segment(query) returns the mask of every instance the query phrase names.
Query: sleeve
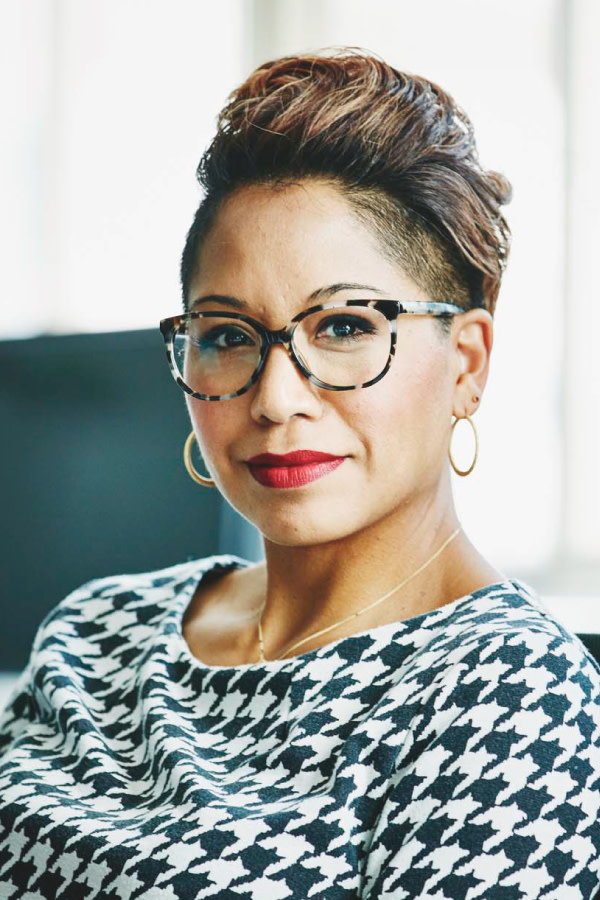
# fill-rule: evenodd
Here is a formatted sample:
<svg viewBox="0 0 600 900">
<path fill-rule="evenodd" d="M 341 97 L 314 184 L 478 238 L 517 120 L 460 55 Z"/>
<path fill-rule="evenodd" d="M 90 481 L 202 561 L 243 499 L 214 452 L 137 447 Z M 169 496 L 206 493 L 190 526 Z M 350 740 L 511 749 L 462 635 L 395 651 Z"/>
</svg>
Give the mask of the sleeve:
<svg viewBox="0 0 600 900">
<path fill-rule="evenodd" d="M 372 837 L 364 871 L 361 900 L 559 900 L 594 900 L 600 885 L 600 670 L 575 636 L 541 630 L 493 636 L 444 669 L 432 682 L 405 748 L 397 759 Z"/>
<path fill-rule="evenodd" d="M 90 597 L 94 591 L 94 587 L 102 580 L 96 579 L 86 583 L 69 594 L 50 610 L 38 627 L 34 637 L 27 664 L 20 674 L 12 690 L 4 709 L 0 714 L 0 766 L 5 751 L 23 732 L 28 724 L 39 719 L 39 709 L 36 697 L 36 682 L 42 668 L 42 661 L 44 650 L 56 640 L 55 636 L 59 630 L 60 622 L 66 612 L 72 609 L 74 605 Z"/>
</svg>

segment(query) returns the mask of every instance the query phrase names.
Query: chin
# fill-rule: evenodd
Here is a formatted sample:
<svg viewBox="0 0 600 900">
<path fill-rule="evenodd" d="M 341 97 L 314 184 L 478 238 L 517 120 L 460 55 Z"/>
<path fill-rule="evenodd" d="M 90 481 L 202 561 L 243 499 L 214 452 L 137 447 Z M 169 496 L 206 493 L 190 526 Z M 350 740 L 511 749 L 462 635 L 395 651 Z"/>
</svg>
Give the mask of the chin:
<svg viewBox="0 0 600 900">
<path fill-rule="evenodd" d="M 357 522 L 354 528 L 350 508 L 345 515 L 338 504 L 328 503 L 326 509 L 291 509 L 284 512 L 271 510 L 263 518 L 256 515 L 256 506 L 252 516 L 245 516 L 261 533 L 266 541 L 282 546 L 310 546 L 338 541 L 347 537 L 362 527 Z M 345 527 L 341 527 L 343 522 Z"/>
</svg>

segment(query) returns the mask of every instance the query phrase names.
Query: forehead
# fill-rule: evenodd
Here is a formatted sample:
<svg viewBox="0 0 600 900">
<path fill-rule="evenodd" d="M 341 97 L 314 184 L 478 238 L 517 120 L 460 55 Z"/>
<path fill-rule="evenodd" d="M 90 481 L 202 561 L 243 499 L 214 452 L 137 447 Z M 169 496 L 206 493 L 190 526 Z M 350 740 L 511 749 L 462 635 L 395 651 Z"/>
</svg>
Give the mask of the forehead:
<svg viewBox="0 0 600 900">
<path fill-rule="evenodd" d="M 368 242 L 372 237 L 356 220 L 348 203 L 338 189 L 329 184 L 307 180 L 284 185 L 254 185 L 240 188 L 224 200 L 204 241 L 204 247 L 208 252 L 201 255 L 201 261 L 205 266 L 209 261 L 207 255 L 231 253 L 240 257 L 251 256 L 264 246 L 286 258 L 292 249 L 295 254 L 314 254 L 315 248 L 325 240 L 330 248 L 335 244 Z"/>
<path fill-rule="evenodd" d="M 224 201 L 218 211 L 201 247 L 190 292 L 191 302 L 202 293 L 227 293 L 253 300 L 258 289 L 269 299 L 296 299 L 328 284 L 343 282 L 356 282 L 377 285 L 382 292 L 395 296 L 401 291 L 404 298 L 427 299 L 405 272 L 385 255 L 374 234 L 360 221 L 338 187 L 325 181 L 305 180 L 283 186 L 255 185 L 240 188 Z"/>
</svg>

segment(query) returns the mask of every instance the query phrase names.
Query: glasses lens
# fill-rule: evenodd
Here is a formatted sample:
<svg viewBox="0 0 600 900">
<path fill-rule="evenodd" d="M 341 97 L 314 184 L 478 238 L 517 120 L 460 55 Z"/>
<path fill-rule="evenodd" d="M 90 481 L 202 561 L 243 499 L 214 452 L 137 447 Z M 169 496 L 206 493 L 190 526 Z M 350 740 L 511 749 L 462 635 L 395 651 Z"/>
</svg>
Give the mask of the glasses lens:
<svg viewBox="0 0 600 900">
<path fill-rule="evenodd" d="M 357 306 L 324 309 L 312 313 L 301 321 L 294 334 L 294 349 L 307 369 L 320 380 L 333 387 L 345 387 L 361 385 L 377 377 L 384 369 L 388 360 L 391 347 L 391 333 L 387 318 L 378 309 Z"/>
<path fill-rule="evenodd" d="M 175 333 L 173 340 L 173 356 L 175 366 L 181 379 L 191 391 L 212 396 L 217 396 L 235 393 L 249 381 L 258 364 L 261 344 L 259 335 L 249 323 L 223 316 L 202 316 L 197 318 L 182 321 Z"/>
</svg>

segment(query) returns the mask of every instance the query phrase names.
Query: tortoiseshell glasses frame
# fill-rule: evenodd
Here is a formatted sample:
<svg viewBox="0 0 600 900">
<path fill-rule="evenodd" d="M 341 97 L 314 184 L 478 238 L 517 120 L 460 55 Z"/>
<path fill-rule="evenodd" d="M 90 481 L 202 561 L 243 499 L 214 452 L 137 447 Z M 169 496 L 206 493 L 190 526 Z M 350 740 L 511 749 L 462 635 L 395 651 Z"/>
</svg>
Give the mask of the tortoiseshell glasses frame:
<svg viewBox="0 0 600 900">
<path fill-rule="evenodd" d="M 304 310 L 295 316 L 287 326 L 277 330 L 270 330 L 262 323 L 244 314 L 223 310 L 203 310 L 189 312 L 160 320 L 160 329 L 166 345 L 168 364 L 174 379 L 184 392 L 196 398 L 211 401 L 218 401 L 242 395 L 257 381 L 264 366 L 270 346 L 280 343 L 284 345 L 290 357 L 298 369 L 309 381 L 322 388 L 335 391 L 356 390 L 368 387 L 383 378 L 389 369 L 395 354 L 397 318 L 401 315 L 453 316 L 467 311 L 462 308 L 448 302 L 422 301 L 399 301 L 388 299 L 353 299 L 316 305 Z M 311 314 L 326 309 L 336 309 L 345 307 L 372 307 L 383 314 L 389 326 L 390 342 L 388 358 L 381 372 L 369 381 L 355 385 L 337 386 L 321 381 L 307 369 L 295 351 L 293 337 L 298 324 Z M 201 317 L 234 319 L 251 324 L 261 339 L 260 355 L 255 369 L 249 380 L 237 391 L 222 395 L 208 395 L 192 390 L 182 379 L 175 364 L 173 342 L 178 329 L 187 322 Z"/>
</svg>

